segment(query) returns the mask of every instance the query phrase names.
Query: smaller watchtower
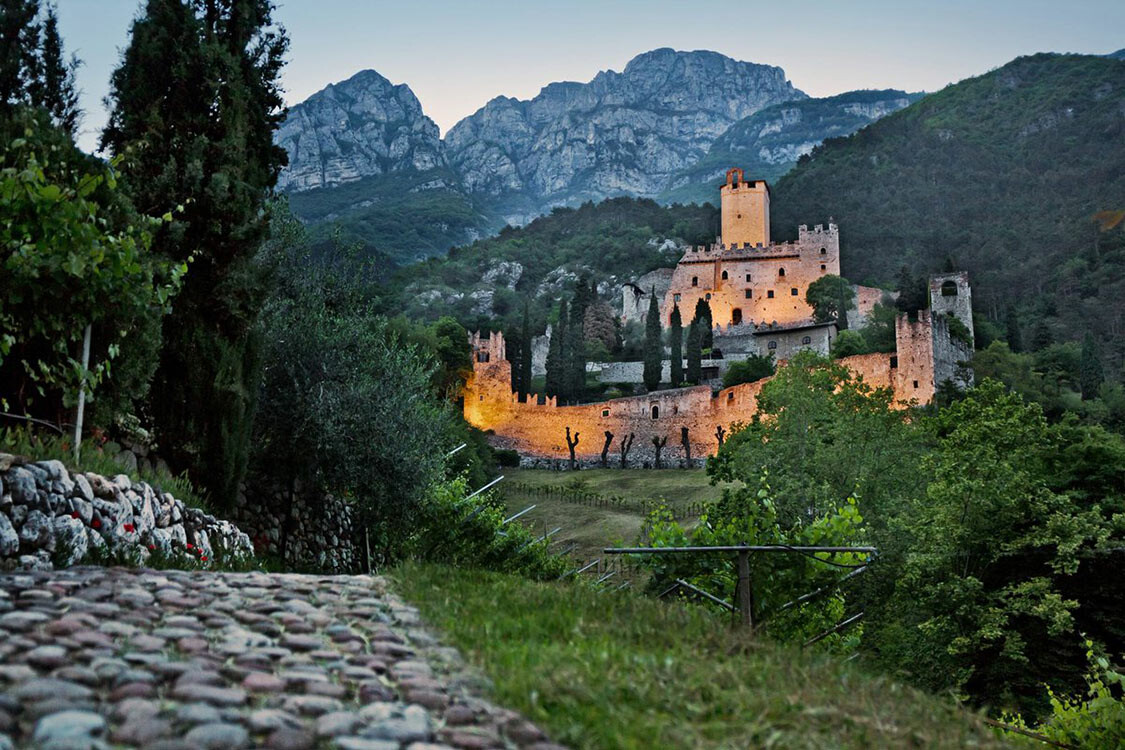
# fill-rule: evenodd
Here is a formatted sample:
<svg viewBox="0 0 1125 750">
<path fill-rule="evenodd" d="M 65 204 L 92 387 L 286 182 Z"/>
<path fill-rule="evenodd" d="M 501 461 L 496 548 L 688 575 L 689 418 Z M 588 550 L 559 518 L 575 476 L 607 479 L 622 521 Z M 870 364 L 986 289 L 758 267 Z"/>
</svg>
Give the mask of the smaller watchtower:
<svg viewBox="0 0 1125 750">
<path fill-rule="evenodd" d="M 770 242 L 770 227 L 769 188 L 764 180 L 743 180 L 744 174 L 742 168 L 732 168 L 727 171 L 725 184 L 720 187 L 721 201 L 721 242 L 729 247 L 744 244 L 768 246 Z"/>
<path fill-rule="evenodd" d="M 929 282 L 930 305 L 933 312 L 951 315 L 961 321 L 968 329 L 971 347 L 974 341 L 974 330 L 972 316 L 972 307 L 971 290 L 967 272 L 962 271 L 931 276 Z"/>
</svg>

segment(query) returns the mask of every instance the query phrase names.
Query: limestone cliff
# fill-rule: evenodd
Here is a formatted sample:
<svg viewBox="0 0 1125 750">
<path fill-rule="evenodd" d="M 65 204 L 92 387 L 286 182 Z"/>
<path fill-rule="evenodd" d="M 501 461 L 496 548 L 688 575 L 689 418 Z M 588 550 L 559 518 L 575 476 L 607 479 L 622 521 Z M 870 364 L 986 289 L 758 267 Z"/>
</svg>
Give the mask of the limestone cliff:
<svg viewBox="0 0 1125 750">
<path fill-rule="evenodd" d="M 735 123 L 715 140 L 706 156 L 672 176 L 660 200 L 682 202 L 715 200 L 715 188 L 731 165 L 745 168 L 747 175 L 774 182 L 791 169 L 801 156 L 805 156 L 826 139 L 847 136 L 867 125 L 918 100 L 923 95 L 894 90 L 860 90 L 825 98 L 811 98 L 774 105 L 753 114 Z"/>
<path fill-rule="evenodd" d="M 491 197 L 508 220 L 522 223 L 531 217 L 519 215 L 519 210 L 539 214 L 553 205 L 573 204 L 617 195 L 656 196 L 675 173 L 699 160 L 709 149 L 713 141 L 737 121 L 770 105 L 806 97 L 786 79 L 781 68 L 738 61 L 714 52 L 659 49 L 635 57 L 622 72 L 604 71 L 587 83 L 550 83 L 534 99 L 523 101 L 499 96 L 449 130 L 445 141 L 447 158 L 462 178 L 466 190 Z"/>
<path fill-rule="evenodd" d="M 422 112 L 422 106 L 407 84 L 394 85 L 374 70 L 365 70 L 342 82 L 331 85 L 291 108 L 275 139 L 289 154 L 289 166 L 280 174 L 278 189 L 297 191 L 336 185 L 390 172 L 411 170 L 424 171 L 444 166 L 438 126 Z"/>
</svg>

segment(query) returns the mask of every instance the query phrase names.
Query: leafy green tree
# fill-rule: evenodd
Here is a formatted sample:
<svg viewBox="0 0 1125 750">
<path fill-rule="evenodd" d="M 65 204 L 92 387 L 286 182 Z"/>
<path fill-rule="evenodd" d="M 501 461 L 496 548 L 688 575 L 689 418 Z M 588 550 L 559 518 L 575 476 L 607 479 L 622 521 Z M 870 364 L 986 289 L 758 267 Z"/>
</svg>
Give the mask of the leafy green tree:
<svg viewBox="0 0 1125 750">
<path fill-rule="evenodd" d="M 676 387 L 682 384 L 684 376 L 683 369 L 683 338 L 682 321 L 678 303 L 675 303 L 670 317 L 670 350 L 671 386 Z"/>
<path fill-rule="evenodd" d="M 706 324 L 696 320 L 690 324 L 686 344 L 686 358 L 687 362 L 686 381 L 691 384 L 699 384 L 702 379 L 702 371 L 701 366 L 702 352 L 703 330 Z"/>
<path fill-rule="evenodd" d="M 284 151 L 273 143 L 273 134 L 284 114 L 279 75 L 288 42 L 284 31 L 273 23 L 274 4 L 269 0 L 149 0 L 132 25 L 130 41 L 111 80 L 110 120 L 102 136 L 102 146 L 125 159 L 126 190 L 140 211 L 157 214 L 182 205 L 173 222 L 159 233 L 154 247 L 174 262 L 196 258 L 192 274 L 164 327 L 164 347 L 150 397 L 151 411 L 162 452 L 175 469 L 187 469 L 219 506 L 232 502 L 245 469 L 259 375 L 261 342 L 257 336 L 256 321 L 265 289 L 252 259 L 268 228 L 266 201 L 285 160 Z"/>
<path fill-rule="evenodd" d="M 877 303 L 873 308 L 864 327 L 859 330 L 865 342 L 866 352 L 894 352 L 896 348 L 896 318 L 899 312 L 894 306 Z"/>
<path fill-rule="evenodd" d="M 929 307 L 928 289 L 925 277 L 916 275 L 906 266 L 902 266 L 896 276 L 896 288 L 899 294 L 895 302 L 895 306 L 898 311 L 907 313 L 913 317 L 919 311 Z"/>
<path fill-rule="evenodd" d="M 1096 398 L 1104 380 L 1104 376 L 1098 344 L 1092 333 L 1087 331 L 1082 342 L 1080 369 L 1080 382 L 1082 398 L 1086 400 Z"/>
<path fill-rule="evenodd" d="M 1034 713 L 1043 707 L 1041 685 L 1065 688 L 1081 685 L 1081 603 L 1071 596 L 1078 578 L 1097 578 L 1092 600 L 1103 597 L 1111 584 L 1105 566 L 1121 543 L 1120 515 L 1116 520 L 1096 504 L 1085 504 L 1071 494 L 1052 490 L 1046 481 L 1057 446 L 1038 405 L 1026 404 L 997 381 L 985 380 L 961 399 L 925 419 L 922 425 L 936 446 L 922 463 L 922 472 L 932 478 L 925 490 L 904 506 L 888 532 L 875 534 L 881 557 L 875 574 L 883 593 L 869 601 L 866 640 L 883 665 L 907 674 L 917 683 L 935 690 L 954 689 L 969 695 L 974 702 Z"/>
<path fill-rule="evenodd" d="M 815 321 L 822 322 L 837 321 L 838 327 L 847 328 L 847 312 L 854 303 L 855 295 L 850 283 L 844 278 L 829 273 L 810 284 L 806 293 L 806 302 L 813 307 Z"/>
<path fill-rule="evenodd" d="M 270 274 L 272 291 L 263 309 L 264 373 L 254 435 L 255 469 L 288 486 L 290 503 L 302 487 L 346 499 L 354 506 L 359 528 L 369 531 L 374 566 L 401 559 L 427 493 L 442 477 L 445 451 L 452 447 L 456 420 L 445 401 L 435 393 L 433 373 L 442 358 L 454 372 L 468 348 L 463 329 L 442 325 L 439 340 L 462 344 L 457 352 L 439 353 L 404 341 L 385 320 L 375 314 L 375 304 L 359 273 L 349 272 L 349 262 L 334 264 L 315 257 L 299 233 L 295 241 L 270 240 L 258 258 Z"/>
<path fill-rule="evenodd" d="M 774 361 L 772 355 L 766 356 L 755 354 L 750 354 L 743 360 L 738 360 L 730 363 L 723 377 L 723 387 L 730 387 L 735 385 L 754 382 L 773 375 L 775 371 Z"/>
<path fill-rule="evenodd" d="M 0 223 L 0 392 L 12 399 L 7 408 L 63 421 L 63 409 L 73 406 L 83 379 L 87 393 L 97 396 L 112 373 L 111 366 L 121 350 L 135 346 L 134 336 L 169 310 L 187 265 L 170 262 L 151 253 L 152 235 L 162 221 L 129 212 L 117 194 L 115 169 L 77 151 L 64 133 L 51 126 L 44 114 L 24 111 L 7 124 L 23 124 L 22 136 L 5 144 L 0 175 L 0 196 L 5 220 Z M 89 371 L 81 368 L 81 344 L 86 326 L 91 324 L 95 341 Z M 141 388 L 146 383 L 143 375 L 129 384 Z M 119 367 L 123 375 L 137 371 Z"/>
<path fill-rule="evenodd" d="M 707 469 L 714 480 L 746 482 L 748 487 L 755 487 L 758 477 L 768 473 L 779 520 L 785 528 L 823 512 L 851 495 L 860 498 L 866 517 L 881 519 L 914 491 L 920 491 L 922 443 L 903 410 L 894 408 L 891 390 L 871 387 L 844 366 L 808 351 L 801 351 L 762 388 L 758 396 L 758 410 L 751 422 L 731 432 Z"/>
<path fill-rule="evenodd" d="M 662 329 L 658 305 L 654 289 L 650 297 L 650 302 L 646 317 L 645 327 L 643 379 L 647 390 L 651 392 L 657 389 L 660 383 L 662 373 L 663 353 L 662 338 L 661 333 Z"/>
<path fill-rule="evenodd" d="M 831 358 L 836 359 L 868 353 L 868 344 L 860 331 L 846 330 L 840 332 L 838 336 L 832 345 L 831 352 Z"/>
</svg>

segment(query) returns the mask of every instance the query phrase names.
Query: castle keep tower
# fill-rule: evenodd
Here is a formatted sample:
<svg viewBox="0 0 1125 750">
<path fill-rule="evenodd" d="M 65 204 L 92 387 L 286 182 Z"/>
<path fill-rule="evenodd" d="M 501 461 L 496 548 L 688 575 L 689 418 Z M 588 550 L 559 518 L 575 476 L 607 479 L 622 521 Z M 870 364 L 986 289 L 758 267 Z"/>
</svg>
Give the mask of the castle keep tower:
<svg viewBox="0 0 1125 750">
<path fill-rule="evenodd" d="M 721 199 L 721 242 L 728 247 L 735 245 L 768 246 L 770 242 L 769 190 L 764 180 L 743 181 L 743 169 L 733 168 L 728 170 L 726 175 L 727 181 L 720 189 Z"/>
</svg>

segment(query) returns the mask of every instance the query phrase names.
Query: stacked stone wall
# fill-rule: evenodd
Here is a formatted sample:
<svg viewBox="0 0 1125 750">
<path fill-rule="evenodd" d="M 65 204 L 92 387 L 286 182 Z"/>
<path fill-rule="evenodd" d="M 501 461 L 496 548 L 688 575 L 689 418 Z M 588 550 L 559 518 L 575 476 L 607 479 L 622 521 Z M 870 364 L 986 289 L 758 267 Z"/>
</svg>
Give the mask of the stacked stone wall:
<svg viewBox="0 0 1125 750">
<path fill-rule="evenodd" d="M 142 564 L 156 551 L 167 557 L 185 555 L 206 562 L 217 554 L 243 556 L 254 553 L 249 537 L 229 521 L 219 519 L 144 482 L 134 482 L 125 474 L 109 477 L 91 473 L 70 473 L 59 460 L 37 461 L 0 453 L 0 568 L 51 569 L 55 563 L 73 565 L 95 551 L 126 556 Z"/>
</svg>

